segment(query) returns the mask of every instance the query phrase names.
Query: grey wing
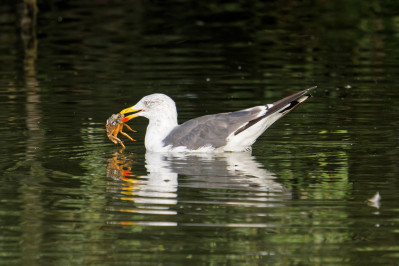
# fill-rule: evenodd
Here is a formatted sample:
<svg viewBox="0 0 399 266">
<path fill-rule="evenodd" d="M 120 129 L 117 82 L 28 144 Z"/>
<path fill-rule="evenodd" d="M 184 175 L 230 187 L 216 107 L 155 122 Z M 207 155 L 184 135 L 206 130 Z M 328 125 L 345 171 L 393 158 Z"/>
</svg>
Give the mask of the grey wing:
<svg viewBox="0 0 399 266">
<path fill-rule="evenodd" d="M 204 116 L 190 120 L 178 126 L 164 139 L 164 143 L 166 146 L 171 145 L 174 147 L 183 146 L 194 150 L 201 147 L 210 146 L 216 148 L 226 145 L 228 136 L 232 133 L 252 120 L 257 118 L 262 111 L 262 107 L 254 107 L 254 108 L 228 113 L 224 113 Z"/>
</svg>

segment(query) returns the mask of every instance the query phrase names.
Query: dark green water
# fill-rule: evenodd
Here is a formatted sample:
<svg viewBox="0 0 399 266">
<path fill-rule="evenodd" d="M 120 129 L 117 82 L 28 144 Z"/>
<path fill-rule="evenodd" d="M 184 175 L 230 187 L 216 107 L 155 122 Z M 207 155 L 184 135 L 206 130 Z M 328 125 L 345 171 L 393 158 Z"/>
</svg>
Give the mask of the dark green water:
<svg viewBox="0 0 399 266">
<path fill-rule="evenodd" d="M 198 3 L 187 1 L 39 1 L 35 30 L 21 34 L 21 21 L 30 25 L 23 17 L 23 5 L 11 0 L 0 3 L 0 265 L 189 265 L 397 265 L 399 261 L 399 75 L 399 4 L 395 1 L 278 1 L 266 4 L 256 1 L 250 3 L 217 1 Z M 272 102 L 290 94 L 315 85 L 319 87 L 308 102 L 271 127 L 254 145 L 252 154 L 196 155 L 176 155 L 146 154 L 143 141 L 147 122 L 143 117 L 129 123 L 138 133 L 131 133 L 136 142 L 125 141 L 126 149 L 122 151 L 106 138 L 105 121 L 110 115 L 136 103 L 142 96 L 156 92 L 166 93 L 177 101 L 180 122 L 202 115 L 235 110 Z M 379 191 L 381 196 L 380 206 L 372 206 L 366 201 Z"/>
</svg>

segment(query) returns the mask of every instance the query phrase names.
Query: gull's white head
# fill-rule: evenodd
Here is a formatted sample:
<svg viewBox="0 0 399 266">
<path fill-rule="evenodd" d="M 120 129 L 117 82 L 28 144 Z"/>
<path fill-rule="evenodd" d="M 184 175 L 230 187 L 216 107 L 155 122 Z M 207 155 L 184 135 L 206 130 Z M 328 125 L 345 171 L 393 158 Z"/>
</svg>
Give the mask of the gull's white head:
<svg viewBox="0 0 399 266">
<path fill-rule="evenodd" d="M 175 102 L 168 96 L 164 94 L 159 93 L 155 93 L 144 97 L 136 104 L 134 106 L 124 109 L 120 113 L 124 114 L 133 112 L 137 112 L 135 114 L 125 117 L 124 122 L 136 117 L 141 116 L 148 118 L 149 120 L 156 119 L 154 120 L 162 119 L 169 120 L 173 120 L 177 121 L 177 112 Z"/>
</svg>

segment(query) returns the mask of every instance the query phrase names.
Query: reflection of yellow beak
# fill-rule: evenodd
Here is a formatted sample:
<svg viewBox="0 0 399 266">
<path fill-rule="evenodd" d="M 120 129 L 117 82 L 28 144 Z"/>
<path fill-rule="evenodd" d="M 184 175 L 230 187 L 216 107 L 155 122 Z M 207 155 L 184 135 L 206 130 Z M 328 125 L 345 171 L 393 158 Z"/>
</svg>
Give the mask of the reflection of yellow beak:
<svg viewBox="0 0 399 266">
<path fill-rule="evenodd" d="M 121 111 L 120 113 L 123 114 L 134 112 L 138 112 L 137 113 L 127 116 L 122 119 L 122 123 L 124 123 L 134 118 L 138 117 L 140 112 L 145 111 L 141 109 L 132 109 L 132 107 L 128 107 L 130 108 L 127 108 Z"/>
</svg>

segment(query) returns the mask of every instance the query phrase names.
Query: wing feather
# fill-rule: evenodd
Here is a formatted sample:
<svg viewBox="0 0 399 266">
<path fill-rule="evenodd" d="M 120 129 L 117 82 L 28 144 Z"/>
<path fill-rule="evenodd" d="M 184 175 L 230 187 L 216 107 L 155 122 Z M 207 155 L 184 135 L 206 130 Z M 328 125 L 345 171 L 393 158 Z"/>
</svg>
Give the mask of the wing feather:
<svg viewBox="0 0 399 266">
<path fill-rule="evenodd" d="M 174 147 L 185 146 L 189 149 L 196 149 L 209 146 L 211 147 L 218 148 L 227 144 L 227 137 L 239 128 L 243 126 L 250 121 L 256 119 L 265 110 L 261 106 L 248 109 L 234 112 L 203 116 L 188 121 L 178 126 L 164 139 L 164 143 L 166 146 L 171 145 Z"/>
</svg>

